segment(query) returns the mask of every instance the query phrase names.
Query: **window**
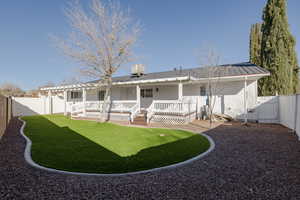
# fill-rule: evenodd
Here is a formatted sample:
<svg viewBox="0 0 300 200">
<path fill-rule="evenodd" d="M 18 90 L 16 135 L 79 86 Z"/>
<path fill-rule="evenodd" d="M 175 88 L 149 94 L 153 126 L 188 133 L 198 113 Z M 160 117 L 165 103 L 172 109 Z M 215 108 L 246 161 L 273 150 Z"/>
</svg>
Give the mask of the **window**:
<svg viewBox="0 0 300 200">
<path fill-rule="evenodd" d="M 153 96 L 153 89 L 141 89 L 141 97 L 146 98 L 152 98 Z"/>
<path fill-rule="evenodd" d="M 102 90 L 98 92 L 98 100 L 100 101 L 104 101 L 105 96 L 105 92 L 106 91 Z"/>
<path fill-rule="evenodd" d="M 206 87 L 205 86 L 201 86 L 200 89 L 200 96 L 206 96 Z"/>
<path fill-rule="evenodd" d="M 78 91 L 71 91 L 71 99 L 78 99 L 82 98 L 82 92 Z"/>
</svg>

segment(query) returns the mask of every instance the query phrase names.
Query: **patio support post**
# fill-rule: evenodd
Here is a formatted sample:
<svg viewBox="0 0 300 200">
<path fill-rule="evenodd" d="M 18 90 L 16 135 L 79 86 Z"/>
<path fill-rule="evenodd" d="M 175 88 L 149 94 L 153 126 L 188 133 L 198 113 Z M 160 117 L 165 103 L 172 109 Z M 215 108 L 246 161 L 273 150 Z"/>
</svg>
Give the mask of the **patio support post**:
<svg viewBox="0 0 300 200">
<path fill-rule="evenodd" d="M 183 94 L 183 84 L 180 82 L 178 85 L 178 100 L 182 100 Z"/>
<path fill-rule="evenodd" d="M 48 92 L 48 102 L 49 114 L 52 114 L 52 93 L 50 89 Z"/>
<path fill-rule="evenodd" d="M 140 91 L 140 87 L 138 84 L 136 87 L 136 98 L 139 109 L 140 110 L 141 103 L 140 100 L 141 99 L 140 96 L 141 98 Z"/>
<path fill-rule="evenodd" d="M 86 90 L 84 87 L 82 90 L 82 96 L 83 110 L 83 115 L 85 118 L 86 114 Z"/>
<path fill-rule="evenodd" d="M 248 112 L 247 97 L 247 77 L 245 77 L 244 82 L 244 123 L 247 124 L 248 120 Z"/>
<path fill-rule="evenodd" d="M 64 115 L 67 116 L 67 90 L 64 90 Z"/>
</svg>

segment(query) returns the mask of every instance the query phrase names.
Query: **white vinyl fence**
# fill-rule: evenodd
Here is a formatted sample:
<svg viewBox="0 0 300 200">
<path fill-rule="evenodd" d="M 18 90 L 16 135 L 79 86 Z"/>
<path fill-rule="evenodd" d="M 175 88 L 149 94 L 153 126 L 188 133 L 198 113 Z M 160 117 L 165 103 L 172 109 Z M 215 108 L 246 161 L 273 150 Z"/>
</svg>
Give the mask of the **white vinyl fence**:
<svg viewBox="0 0 300 200">
<path fill-rule="evenodd" d="M 264 97 L 259 97 L 257 98 L 257 102 L 255 106 L 249 109 L 248 110 L 248 119 L 253 121 L 257 121 L 261 123 L 278 123 L 280 122 L 279 115 L 279 96 L 262 96 Z"/>
<path fill-rule="evenodd" d="M 280 104 L 279 102 L 280 118 L 280 123 L 283 125 L 292 129 L 295 129 L 296 117 L 296 105 L 297 107 L 296 100 L 297 96 L 296 95 L 294 96 L 280 96 L 279 98 Z"/>
<path fill-rule="evenodd" d="M 300 95 L 282 96 L 276 96 L 258 97 L 257 103 L 254 108 L 250 109 L 248 114 L 248 118 L 257 121 L 261 123 L 279 123 L 293 130 L 297 133 L 297 134 L 300 139 Z"/>
<path fill-rule="evenodd" d="M 300 95 L 296 95 L 292 96 L 281 96 L 279 97 L 280 123 L 285 126 L 293 130 L 297 133 L 297 134 L 300 139 Z"/>
<path fill-rule="evenodd" d="M 24 97 L 14 97 L 13 100 L 13 115 L 16 116 L 27 116 L 44 114 L 57 113 L 63 113 L 64 111 L 64 101 L 62 97 L 58 96 L 53 96 L 50 98 L 43 96 L 38 98 Z M 52 106 L 49 105 L 51 104 Z"/>
<path fill-rule="evenodd" d="M 293 130 L 297 133 L 300 139 L 300 93 L 299 95 L 287 96 L 276 96 L 258 97 L 256 105 L 249 107 L 247 116 L 249 120 L 257 121 L 261 123 L 279 123 Z M 13 116 L 21 116 L 41 114 L 60 113 L 64 113 L 64 100 L 62 96 L 53 96 L 50 98 L 44 96 L 39 98 L 28 98 L 24 97 L 20 98 L 13 98 Z M 238 119 L 243 119 L 245 114 L 240 114 L 240 111 L 232 109 L 233 114 L 236 114 Z M 203 98 L 197 98 L 198 104 L 204 105 L 205 99 Z M 226 109 L 230 102 L 225 100 L 223 103 L 225 108 L 225 114 L 227 114 Z M 72 103 L 68 102 L 67 106 L 67 110 L 71 110 Z M 185 99 L 194 103 L 193 99 Z M 221 107 L 216 110 L 224 110 Z"/>
</svg>

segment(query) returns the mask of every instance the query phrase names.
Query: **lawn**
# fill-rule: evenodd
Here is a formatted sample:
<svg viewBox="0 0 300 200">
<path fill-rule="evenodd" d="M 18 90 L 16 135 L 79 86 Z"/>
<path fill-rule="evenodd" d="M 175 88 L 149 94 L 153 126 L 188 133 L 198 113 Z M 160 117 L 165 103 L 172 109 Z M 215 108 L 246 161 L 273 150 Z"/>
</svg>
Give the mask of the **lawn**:
<svg viewBox="0 0 300 200">
<path fill-rule="evenodd" d="M 205 151 L 209 148 L 209 142 L 204 136 L 181 130 L 177 130 L 150 128 L 139 128 L 122 126 L 110 123 L 101 123 L 90 121 L 84 121 L 72 120 L 62 115 L 45 115 L 41 116 L 31 116 L 21 118 L 27 122 L 24 132 L 32 141 L 32 147 L 31 151 L 33 160 L 43 166 L 56 169 L 77 172 L 102 173 L 116 173 L 131 172 L 143 170 L 165 166 L 183 161 L 192 158 Z"/>
</svg>

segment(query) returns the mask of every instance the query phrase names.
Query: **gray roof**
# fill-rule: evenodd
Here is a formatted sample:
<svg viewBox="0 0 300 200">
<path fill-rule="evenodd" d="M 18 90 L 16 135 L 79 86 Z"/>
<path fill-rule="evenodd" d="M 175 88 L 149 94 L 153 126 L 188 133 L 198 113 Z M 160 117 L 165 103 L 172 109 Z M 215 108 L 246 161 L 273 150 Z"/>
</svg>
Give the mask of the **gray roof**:
<svg viewBox="0 0 300 200">
<path fill-rule="evenodd" d="M 209 68 L 205 67 L 185 69 L 180 70 L 180 69 L 169 71 L 149 73 L 147 73 L 139 77 L 129 75 L 125 76 L 113 77 L 113 82 L 125 82 L 132 81 L 147 80 L 156 79 L 171 78 L 191 76 L 195 78 L 208 78 L 209 74 L 213 73 L 212 77 L 220 77 L 233 76 L 254 75 L 258 75 L 269 74 L 269 71 L 263 68 L 248 62 L 243 63 L 231 64 L 222 65 L 214 67 L 213 66 L 213 70 L 209 70 L 207 69 L 212 69 L 211 67 Z M 100 81 L 98 80 L 95 80 L 87 83 L 96 83 Z"/>
</svg>

